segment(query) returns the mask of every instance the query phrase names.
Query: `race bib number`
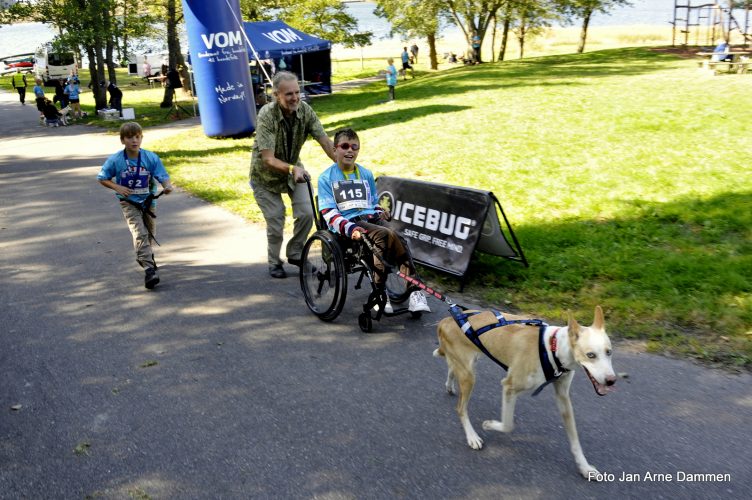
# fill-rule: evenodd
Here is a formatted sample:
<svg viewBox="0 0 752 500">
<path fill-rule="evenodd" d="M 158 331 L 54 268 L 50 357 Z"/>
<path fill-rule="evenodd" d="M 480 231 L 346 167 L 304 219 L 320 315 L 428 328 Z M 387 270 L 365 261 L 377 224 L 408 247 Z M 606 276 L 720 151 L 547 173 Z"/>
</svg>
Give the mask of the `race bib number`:
<svg viewBox="0 0 752 500">
<path fill-rule="evenodd" d="M 150 177 L 149 172 L 145 169 L 140 169 L 135 166 L 129 165 L 122 171 L 118 180 L 118 184 L 132 190 L 134 195 L 149 195 L 149 183 Z"/>
<path fill-rule="evenodd" d="M 363 180 L 346 180 L 334 182 L 332 186 L 332 190 L 337 207 L 340 212 L 355 209 L 365 209 L 369 208 L 369 188 L 367 183 Z"/>
</svg>

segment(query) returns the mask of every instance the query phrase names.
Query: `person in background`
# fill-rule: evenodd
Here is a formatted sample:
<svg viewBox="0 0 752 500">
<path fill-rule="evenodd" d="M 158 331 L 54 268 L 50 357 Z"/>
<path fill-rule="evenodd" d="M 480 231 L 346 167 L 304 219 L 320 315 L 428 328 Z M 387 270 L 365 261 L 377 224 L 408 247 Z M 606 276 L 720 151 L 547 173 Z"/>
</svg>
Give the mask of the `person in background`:
<svg viewBox="0 0 752 500">
<path fill-rule="evenodd" d="M 481 61 L 480 56 L 481 43 L 481 39 L 477 31 L 474 31 L 471 44 L 472 48 L 472 64 L 480 64 Z"/>
<path fill-rule="evenodd" d="M 132 235 L 137 262 L 145 271 L 144 286 L 148 289 L 152 289 L 160 282 L 151 243 L 156 233 L 156 200 L 152 198 L 157 191 L 157 183 L 162 186 L 165 194 L 170 194 L 173 189 L 169 176 L 158 155 L 150 151 L 140 148 L 144 133 L 137 122 L 125 122 L 120 129 L 120 140 L 125 148 L 110 156 L 105 162 L 97 176 L 98 183 L 115 192 L 127 224 Z"/>
<path fill-rule="evenodd" d="M 330 231 L 358 242 L 366 234 L 381 256 L 373 255 L 374 275 L 374 282 L 377 288 L 384 291 L 387 275 L 383 259 L 390 264 L 399 267 L 401 272 L 409 276 L 415 276 L 416 272 L 412 266 L 406 249 L 397 232 L 383 224 L 391 219 L 391 214 L 376 203 L 378 194 L 373 173 L 356 162 L 360 149 L 360 142 L 357 134 L 354 130 L 347 128 L 336 132 L 334 137 L 335 151 L 335 162 L 320 175 L 318 182 L 318 201 L 319 209 Z M 431 312 L 422 291 L 414 290 L 410 295 L 409 310 L 413 312 Z M 391 313 L 391 305 L 387 302 L 384 312 Z"/>
<path fill-rule="evenodd" d="M 68 97 L 64 92 L 66 84 L 64 78 L 59 79 L 55 80 L 55 95 L 52 102 L 59 102 L 61 110 L 68 106 Z"/>
<path fill-rule="evenodd" d="M 40 119 L 43 125 L 44 123 L 44 116 L 45 96 L 43 86 L 43 82 L 40 78 L 36 78 L 35 81 L 36 85 L 32 88 L 35 95 L 36 105 L 38 110 L 40 114 Z"/>
<path fill-rule="evenodd" d="M 397 71 L 394 65 L 394 59 L 390 57 L 387 60 L 388 65 L 384 73 L 386 77 L 386 83 L 388 87 L 389 97 L 389 101 L 395 101 L 395 89 L 397 82 Z"/>
<path fill-rule="evenodd" d="M 417 45 L 413 44 L 410 48 L 410 52 L 412 55 L 413 60 L 416 65 L 418 62 L 418 55 L 419 49 Z"/>
<path fill-rule="evenodd" d="M 403 47 L 403 53 L 401 54 L 402 66 L 403 75 L 403 79 L 406 79 L 407 70 L 410 69 L 412 78 L 414 78 L 414 71 L 412 66 L 410 63 L 410 57 L 407 50 L 407 47 Z"/>
<path fill-rule="evenodd" d="M 293 235 L 286 246 L 286 256 L 290 264 L 300 267 L 302 251 L 313 222 L 313 213 L 306 186 L 299 186 L 311 178 L 300 160 L 300 152 L 307 137 L 312 136 L 330 158 L 334 160 L 334 148 L 315 112 L 309 105 L 301 100 L 299 83 L 296 75 L 286 71 L 278 71 L 271 82 L 275 101 L 262 107 L 258 114 L 255 140 L 253 145 L 249 177 L 254 196 L 266 222 L 268 271 L 271 277 L 280 279 L 287 277 L 280 255 L 283 239 L 286 208 L 281 194 L 287 194 L 291 200 L 294 223 Z"/>
<path fill-rule="evenodd" d="M 122 116 L 122 101 L 123 93 L 113 81 L 107 81 L 102 83 L 103 87 L 106 83 L 106 89 L 110 96 L 109 103 L 110 108 L 118 110 L 120 112 L 120 116 Z"/>
<path fill-rule="evenodd" d="M 160 108 L 168 108 L 172 107 L 175 96 L 175 90 L 183 87 L 179 73 L 174 67 L 169 67 L 164 74 L 163 83 L 165 90 L 163 100 L 160 104 Z M 163 70 L 168 67 L 163 65 Z"/>
<path fill-rule="evenodd" d="M 45 104 L 43 108 L 43 112 L 45 119 L 46 125 L 49 127 L 57 127 L 61 125 L 67 125 L 66 119 L 64 114 L 59 111 L 53 102 L 46 98 L 45 99 Z"/>
<path fill-rule="evenodd" d="M 12 75 L 11 83 L 12 87 L 18 92 L 20 103 L 25 106 L 25 101 L 26 89 L 28 85 L 25 74 L 24 75 L 21 71 L 18 67 L 16 73 Z"/>
<path fill-rule="evenodd" d="M 713 51 L 713 56 L 711 57 L 711 61 L 718 62 L 731 62 L 733 59 L 733 55 L 728 54 L 730 47 L 728 43 L 723 39 L 719 39 L 717 44 Z"/>
<path fill-rule="evenodd" d="M 147 78 L 152 76 L 152 68 L 148 60 L 144 59 L 143 66 L 142 64 L 142 69 L 144 74 L 144 78 Z"/>
<path fill-rule="evenodd" d="M 72 110 L 72 119 L 82 118 L 82 115 L 80 105 L 80 83 L 78 77 L 74 75 L 68 78 L 68 82 L 65 88 L 64 92 L 67 96 Z"/>
</svg>

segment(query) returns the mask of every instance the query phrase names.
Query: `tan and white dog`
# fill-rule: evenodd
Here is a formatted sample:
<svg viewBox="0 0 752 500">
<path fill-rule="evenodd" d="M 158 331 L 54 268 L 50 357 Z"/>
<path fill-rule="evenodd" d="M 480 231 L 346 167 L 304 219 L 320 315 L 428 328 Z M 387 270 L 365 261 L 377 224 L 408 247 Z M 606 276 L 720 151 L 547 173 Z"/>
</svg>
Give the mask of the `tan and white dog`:
<svg viewBox="0 0 752 500">
<path fill-rule="evenodd" d="M 568 325 L 564 327 L 545 326 L 541 343 L 540 327 L 526 324 L 512 324 L 492 329 L 479 336 L 482 344 L 491 355 L 508 367 L 508 374 L 502 381 L 502 402 L 501 421 L 487 420 L 483 422 L 483 429 L 508 433 L 514 429 L 514 413 L 516 398 L 521 393 L 537 389 L 547 382 L 539 353 L 541 344 L 545 346 L 547 359 L 560 362 L 562 374 L 553 381 L 557 405 L 563 419 L 571 450 L 580 473 L 586 478 L 595 479 L 599 472 L 587 462 L 580 445 L 569 392 L 575 369 L 579 366 L 583 367 L 597 394 L 605 395 L 616 380 L 611 360 L 612 351 L 610 339 L 606 333 L 602 309 L 598 305 L 595 309 L 593 325 L 589 327 L 580 326 L 569 313 Z M 467 409 L 475 381 L 474 365 L 478 357 L 483 356 L 481 351 L 466 335 L 452 316 L 441 320 L 438 326 L 439 348 L 434 351 L 434 356 L 444 356 L 449 368 L 445 387 L 449 394 L 456 394 L 456 383 L 460 384 L 457 409 L 469 447 L 480 450 L 483 443 L 470 422 Z M 497 322 L 497 317 L 488 310 L 471 315 L 475 311 L 468 311 L 467 320 L 476 331 L 482 327 Z M 525 319 L 514 315 L 504 315 L 507 320 Z"/>
</svg>

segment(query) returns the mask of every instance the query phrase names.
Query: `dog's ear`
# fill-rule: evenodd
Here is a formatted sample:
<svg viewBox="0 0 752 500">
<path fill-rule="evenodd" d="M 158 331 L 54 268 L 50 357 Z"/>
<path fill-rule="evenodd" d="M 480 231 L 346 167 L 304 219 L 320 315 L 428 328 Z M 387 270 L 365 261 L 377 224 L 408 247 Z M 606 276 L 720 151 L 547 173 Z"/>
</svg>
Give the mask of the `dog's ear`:
<svg viewBox="0 0 752 500">
<path fill-rule="evenodd" d="M 573 343 L 575 342 L 578 336 L 579 332 L 579 325 L 572 315 L 571 311 L 567 311 L 568 319 L 568 332 L 570 341 Z"/>
<path fill-rule="evenodd" d="M 601 306 L 598 304 L 595 308 L 594 317 L 594 321 L 592 327 L 599 330 L 604 330 L 605 324 L 603 313 Z"/>
</svg>

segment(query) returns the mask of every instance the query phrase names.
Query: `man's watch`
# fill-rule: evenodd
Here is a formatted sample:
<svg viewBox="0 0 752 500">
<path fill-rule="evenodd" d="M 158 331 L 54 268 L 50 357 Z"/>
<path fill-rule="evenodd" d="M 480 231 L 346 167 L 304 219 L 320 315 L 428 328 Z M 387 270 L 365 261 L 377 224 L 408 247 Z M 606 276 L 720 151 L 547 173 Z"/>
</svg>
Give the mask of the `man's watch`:
<svg viewBox="0 0 752 500">
<path fill-rule="evenodd" d="M 294 167 L 291 163 L 289 166 L 289 175 L 292 175 L 294 170 Z"/>
</svg>

